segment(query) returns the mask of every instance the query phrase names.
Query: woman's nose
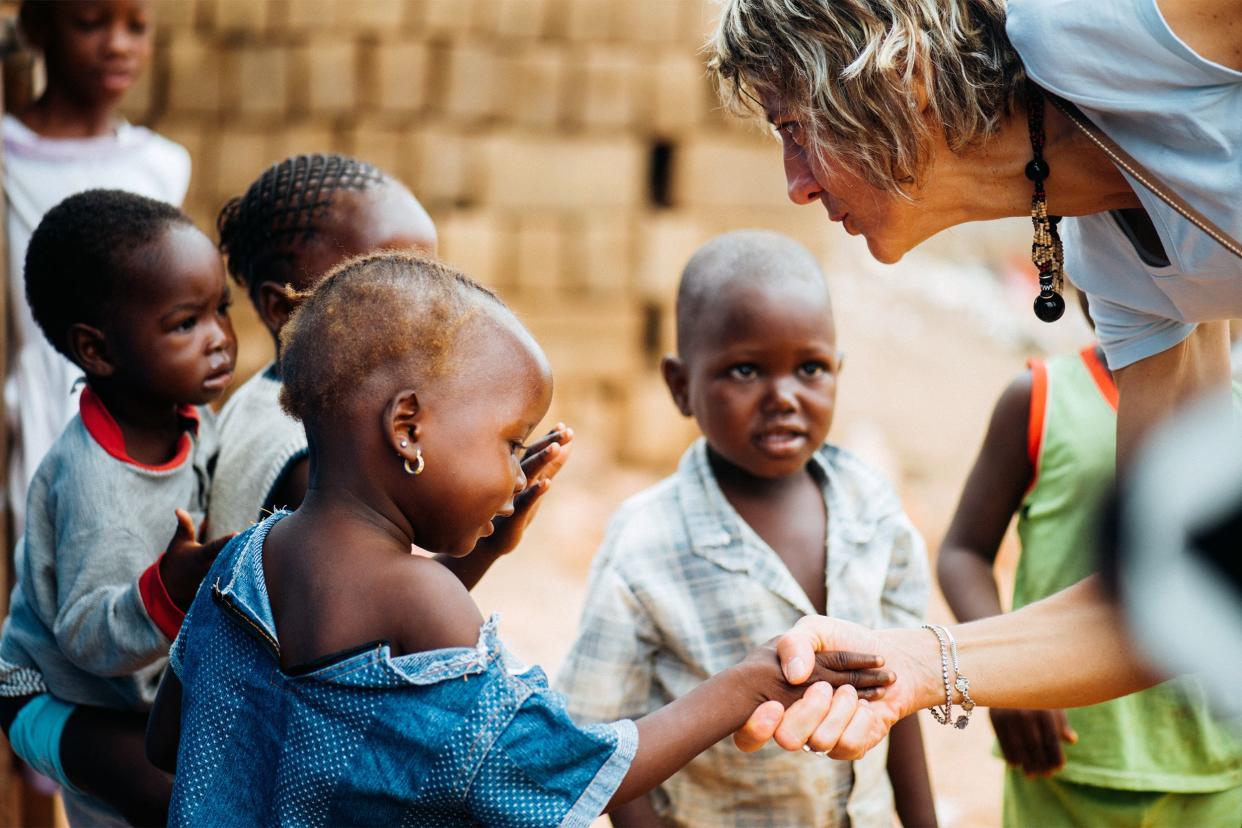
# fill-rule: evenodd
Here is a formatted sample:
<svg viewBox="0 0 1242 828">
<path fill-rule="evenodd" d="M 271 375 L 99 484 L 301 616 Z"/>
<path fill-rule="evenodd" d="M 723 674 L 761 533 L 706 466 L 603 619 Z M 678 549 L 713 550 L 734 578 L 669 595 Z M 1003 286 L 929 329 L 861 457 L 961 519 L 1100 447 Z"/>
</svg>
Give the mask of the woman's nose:
<svg viewBox="0 0 1242 828">
<path fill-rule="evenodd" d="M 813 173 L 808 161 L 805 148 L 794 146 L 784 153 L 784 167 L 787 183 L 788 196 L 795 204 L 804 205 L 812 203 L 820 197 L 822 188 Z"/>
</svg>

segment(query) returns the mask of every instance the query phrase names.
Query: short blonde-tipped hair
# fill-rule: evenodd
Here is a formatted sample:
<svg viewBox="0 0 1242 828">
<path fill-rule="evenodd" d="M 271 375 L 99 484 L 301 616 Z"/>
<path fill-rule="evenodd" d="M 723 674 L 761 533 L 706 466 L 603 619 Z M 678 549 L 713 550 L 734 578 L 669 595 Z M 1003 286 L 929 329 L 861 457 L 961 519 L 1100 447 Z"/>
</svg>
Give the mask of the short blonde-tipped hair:
<svg viewBox="0 0 1242 828">
<path fill-rule="evenodd" d="M 808 148 L 820 158 L 845 167 L 884 191 L 906 195 L 928 162 L 929 130 L 939 125 L 951 150 L 958 152 L 991 136 L 1012 109 L 1025 79 L 1024 68 L 1005 35 L 1005 0 L 723 0 L 719 25 L 708 45 L 708 67 L 726 104 L 740 115 L 761 114 L 760 98 L 779 104 L 781 118 L 799 122 L 805 130 Z M 922 96 L 926 95 L 927 113 L 920 110 Z"/>
</svg>

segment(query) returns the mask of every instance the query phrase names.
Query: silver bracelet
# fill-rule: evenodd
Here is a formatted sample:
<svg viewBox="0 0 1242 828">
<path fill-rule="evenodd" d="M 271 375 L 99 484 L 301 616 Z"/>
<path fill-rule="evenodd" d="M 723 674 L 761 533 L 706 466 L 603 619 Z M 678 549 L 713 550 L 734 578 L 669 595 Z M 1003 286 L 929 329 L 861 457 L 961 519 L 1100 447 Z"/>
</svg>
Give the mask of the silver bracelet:
<svg viewBox="0 0 1242 828">
<path fill-rule="evenodd" d="M 923 628 L 932 631 L 939 643 L 943 682 L 945 687 L 946 701 L 943 707 L 934 705 L 928 709 L 938 723 L 948 726 L 952 721 L 952 711 L 953 703 L 952 688 L 949 677 L 949 641 L 947 629 L 939 625 L 923 624 Z"/>
<path fill-rule="evenodd" d="M 959 730 L 966 728 L 969 723 L 971 714 L 976 705 L 969 693 L 969 679 L 960 672 L 956 641 L 951 632 L 946 627 L 945 632 L 949 640 L 952 663 L 955 677 L 954 686 L 962 696 L 963 700 L 961 706 L 963 713 L 953 724 Z"/>
</svg>

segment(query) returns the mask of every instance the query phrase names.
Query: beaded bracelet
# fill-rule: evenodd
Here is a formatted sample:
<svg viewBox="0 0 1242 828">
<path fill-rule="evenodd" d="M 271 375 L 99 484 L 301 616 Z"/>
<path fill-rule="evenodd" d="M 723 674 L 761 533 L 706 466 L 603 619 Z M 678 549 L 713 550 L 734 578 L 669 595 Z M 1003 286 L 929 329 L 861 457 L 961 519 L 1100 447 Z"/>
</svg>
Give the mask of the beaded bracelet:
<svg viewBox="0 0 1242 828">
<path fill-rule="evenodd" d="M 963 700 L 961 706 L 964 715 L 958 717 L 954 724 L 957 729 L 964 729 L 969 723 L 971 714 L 976 705 L 969 693 L 969 679 L 960 672 L 956 641 L 951 632 L 946 627 L 945 632 L 949 639 L 951 656 L 955 677 L 954 686 L 962 696 Z"/>
<path fill-rule="evenodd" d="M 943 682 L 945 687 L 946 701 L 943 707 L 934 705 L 929 709 L 935 720 L 941 724 L 948 725 L 952 720 L 952 688 L 949 678 L 949 660 L 948 633 L 946 629 L 940 625 L 924 624 L 923 628 L 932 631 L 939 643 Z"/>
</svg>

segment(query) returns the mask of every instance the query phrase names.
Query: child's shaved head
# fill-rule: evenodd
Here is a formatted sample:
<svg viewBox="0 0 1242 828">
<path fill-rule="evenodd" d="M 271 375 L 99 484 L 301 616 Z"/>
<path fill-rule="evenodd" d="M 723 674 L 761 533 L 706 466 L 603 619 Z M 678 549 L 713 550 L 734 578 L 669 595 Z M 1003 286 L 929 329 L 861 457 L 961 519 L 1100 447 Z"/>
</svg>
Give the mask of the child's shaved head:
<svg viewBox="0 0 1242 828">
<path fill-rule="evenodd" d="M 687 358 L 698 340 L 702 327 L 728 314 L 732 304 L 754 296 L 756 291 L 801 289 L 811 291 L 830 308 L 827 283 L 816 259 L 807 248 L 787 236 L 765 230 L 739 230 L 717 236 L 698 248 L 683 269 L 676 304 L 677 349 L 682 358 Z"/>
</svg>

